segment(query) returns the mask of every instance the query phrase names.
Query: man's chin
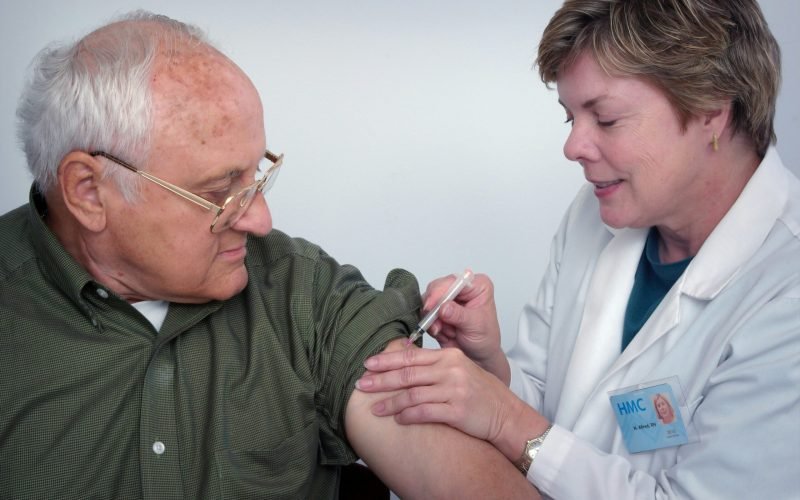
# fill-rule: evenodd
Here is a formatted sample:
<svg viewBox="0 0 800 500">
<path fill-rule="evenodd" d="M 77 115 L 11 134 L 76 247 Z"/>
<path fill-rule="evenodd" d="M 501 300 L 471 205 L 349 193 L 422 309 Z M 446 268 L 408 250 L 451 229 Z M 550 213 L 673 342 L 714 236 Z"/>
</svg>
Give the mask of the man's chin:
<svg viewBox="0 0 800 500">
<path fill-rule="evenodd" d="M 177 294 L 173 293 L 170 299 L 164 299 L 175 303 L 198 304 L 207 303 L 213 301 L 225 301 L 235 296 L 243 291 L 247 285 L 249 276 L 245 267 L 242 266 L 226 275 L 223 275 L 208 281 L 201 286 L 191 290 L 185 290 L 184 293 Z"/>
<path fill-rule="evenodd" d="M 217 300 L 222 301 L 227 300 L 237 295 L 243 291 L 247 285 L 249 278 L 246 268 L 242 266 L 241 270 L 237 270 L 226 277 L 225 281 L 226 283 L 224 289 L 220 290 L 219 295 L 214 297 L 213 300 Z"/>
</svg>

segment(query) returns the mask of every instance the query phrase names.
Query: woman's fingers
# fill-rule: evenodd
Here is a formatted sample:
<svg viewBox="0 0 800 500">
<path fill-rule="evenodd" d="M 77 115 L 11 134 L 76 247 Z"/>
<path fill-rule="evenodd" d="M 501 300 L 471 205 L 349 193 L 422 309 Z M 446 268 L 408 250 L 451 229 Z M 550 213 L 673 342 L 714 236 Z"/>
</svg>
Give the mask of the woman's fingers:
<svg viewBox="0 0 800 500">
<path fill-rule="evenodd" d="M 385 351 L 370 357 L 365 361 L 364 366 L 369 370 L 375 372 L 382 372 L 417 365 L 421 366 L 433 364 L 440 358 L 441 352 L 437 350 L 425 349 L 421 349 L 413 347 L 409 347 L 405 349 L 390 351 Z"/>
<path fill-rule="evenodd" d="M 445 422 L 440 414 L 439 406 L 447 405 L 448 401 L 446 393 L 441 386 L 414 387 L 400 392 L 373 405 L 372 410 L 375 415 L 386 416 L 404 413 L 404 423 L 434 422 Z"/>
<path fill-rule="evenodd" d="M 423 385 L 429 385 L 437 382 L 440 376 L 438 368 L 433 366 L 438 358 L 439 351 L 411 347 L 405 350 L 390 352 L 385 352 L 369 358 L 365 361 L 366 373 L 355 383 L 358 389 L 367 392 L 382 392 Z"/>
</svg>

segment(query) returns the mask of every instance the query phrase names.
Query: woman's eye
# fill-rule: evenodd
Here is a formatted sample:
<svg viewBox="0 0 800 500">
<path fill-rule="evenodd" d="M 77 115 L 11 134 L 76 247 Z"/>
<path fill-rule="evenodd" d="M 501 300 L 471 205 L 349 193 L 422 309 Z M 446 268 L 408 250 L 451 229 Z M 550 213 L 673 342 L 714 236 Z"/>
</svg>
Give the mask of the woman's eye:
<svg viewBox="0 0 800 500">
<path fill-rule="evenodd" d="M 609 127 L 613 126 L 616 122 L 616 120 L 604 121 L 598 120 L 598 125 L 602 127 Z"/>
</svg>

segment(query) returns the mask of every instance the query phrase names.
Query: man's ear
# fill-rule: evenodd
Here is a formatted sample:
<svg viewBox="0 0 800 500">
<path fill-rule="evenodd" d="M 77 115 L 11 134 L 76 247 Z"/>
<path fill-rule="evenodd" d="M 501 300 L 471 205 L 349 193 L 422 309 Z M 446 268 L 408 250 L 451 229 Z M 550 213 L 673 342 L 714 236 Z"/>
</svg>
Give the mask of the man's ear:
<svg viewBox="0 0 800 500">
<path fill-rule="evenodd" d="M 78 151 L 72 151 L 62 158 L 58 168 L 58 187 L 65 206 L 76 220 L 90 231 L 98 232 L 103 230 L 106 225 L 106 211 L 107 207 L 104 202 L 105 186 L 101 184 L 104 166 L 98 159 L 84 152 Z"/>
</svg>

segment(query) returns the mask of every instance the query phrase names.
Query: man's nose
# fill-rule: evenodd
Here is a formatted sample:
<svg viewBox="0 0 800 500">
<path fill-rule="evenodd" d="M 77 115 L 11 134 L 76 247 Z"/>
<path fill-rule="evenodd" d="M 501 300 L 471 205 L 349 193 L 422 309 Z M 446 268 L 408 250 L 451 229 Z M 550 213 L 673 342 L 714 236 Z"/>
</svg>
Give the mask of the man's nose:
<svg viewBox="0 0 800 500">
<path fill-rule="evenodd" d="M 257 193 L 252 202 L 241 217 L 232 227 L 235 230 L 252 234 L 258 236 L 263 236 L 269 233 L 272 229 L 272 221 L 271 214 L 265 196 L 261 193 Z"/>
</svg>

